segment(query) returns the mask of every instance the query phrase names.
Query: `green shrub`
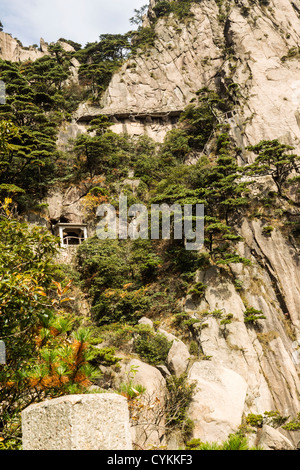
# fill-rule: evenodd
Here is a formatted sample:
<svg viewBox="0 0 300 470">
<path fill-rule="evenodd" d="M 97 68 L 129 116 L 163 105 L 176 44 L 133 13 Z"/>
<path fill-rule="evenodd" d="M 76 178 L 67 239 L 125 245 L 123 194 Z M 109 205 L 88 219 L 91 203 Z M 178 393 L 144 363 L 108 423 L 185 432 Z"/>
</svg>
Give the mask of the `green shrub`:
<svg viewBox="0 0 300 470">
<path fill-rule="evenodd" d="M 165 0 L 161 0 L 155 5 L 153 9 L 155 13 L 157 18 L 168 16 L 169 14 L 173 13 L 181 20 L 187 17 L 192 16 L 191 7 L 192 3 L 199 3 L 199 0 L 175 0 L 171 2 Z"/>
<path fill-rule="evenodd" d="M 189 295 L 194 295 L 201 298 L 204 296 L 207 285 L 206 285 L 201 282 L 199 282 L 195 284 L 188 292 Z"/>
<path fill-rule="evenodd" d="M 100 325 L 118 322 L 126 322 L 130 324 L 136 324 L 141 317 L 147 313 L 151 305 L 151 297 L 145 289 L 139 289 L 131 291 L 127 291 L 122 289 L 115 289 L 113 290 L 108 290 L 100 294 L 91 309 L 94 320 Z"/>
<path fill-rule="evenodd" d="M 171 13 L 172 9 L 172 6 L 170 2 L 165 0 L 164 0 L 157 2 L 153 9 L 158 19 L 159 17 L 165 16 Z"/>
<path fill-rule="evenodd" d="M 215 310 L 210 313 L 211 312 L 206 313 L 209 315 L 212 315 L 214 318 L 221 319 L 223 315 L 223 311 L 220 309 L 215 309 Z"/>
<path fill-rule="evenodd" d="M 115 365 L 119 363 L 121 359 L 115 356 L 115 348 L 109 347 L 107 347 L 99 349 L 94 347 L 92 350 L 92 355 L 91 362 L 94 364 L 100 365 L 109 366 Z"/>
<path fill-rule="evenodd" d="M 263 423 L 263 416 L 259 414 L 258 415 L 256 414 L 250 413 L 246 418 L 246 423 L 250 425 L 250 426 L 257 427 L 262 427 Z"/>
<path fill-rule="evenodd" d="M 197 356 L 199 352 L 199 346 L 197 342 L 196 341 L 192 341 L 190 344 L 189 351 L 191 355 Z"/>
<path fill-rule="evenodd" d="M 131 382 L 128 383 L 124 382 L 120 384 L 120 386 L 117 392 L 125 396 L 130 399 L 134 399 L 146 392 L 146 388 L 145 387 L 139 384 L 134 384 Z"/>
<path fill-rule="evenodd" d="M 100 240 L 96 237 L 88 240 L 79 247 L 77 254 L 77 268 L 92 299 L 92 314 L 98 325 L 120 322 L 127 322 L 134 325 L 149 310 L 154 301 L 154 295 L 148 290 L 147 285 L 155 279 L 158 266 L 161 260 L 152 249 L 151 241 L 145 240 L 128 241 L 110 240 Z"/>
<path fill-rule="evenodd" d="M 283 426 L 281 427 L 285 430 L 290 431 L 296 431 L 300 430 L 300 413 L 298 413 L 296 417 L 297 418 L 294 418 L 289 422 Z"/>
<path fill-rule="evenodd" d="M 220 325 L 226 325 L 231 323 L 232 322 L 233 314 L 227 314 L 226 317 L 221 320 Z"/>
<path fill-rule="evenodd" d="M 238 291 L 243 289 L 243 281 L 239 279 L 235 279 L 234 284 L 236 290 Z"/>
<path fill-rule="evenodd" d="M 148 49 L 154 46 L 156 38 L 157 38 L 154 28 L 150 27 L 144 27 L 137 31 L 132 34 L 132 43 L 131 50 L 133 55 L 137 54 L 138 50 L 139 49 L 143 50 Z"/>
<path fill-rule="evenodd" d="M 191 440 L 186 443 L 185 450 L 198 450 L 201 444 L 201 440 L 196 438 Z"/>
<path fill-rule="evenodd" d="M 175 430 L 180 430 L 186 442 L 190 438 L 193 428 L 193 423 L 188 417 L 188 411 L 195 393 L 196 383 L 188 381 L 185 373 L 179 377 L 173 376 L 168 377 L 166 381 L 167 391 L 165 401 L 166 427 L 170 433 Z"/>
<path fill-rule="evenodd" d="M 160 333 L 154 333 L 151 329 L 146 327 L 147 328 L 141 328 L 137 337 L 134 342 L 135 351 L 139 354 L 142 359 L 153 365 L 158 364 L 165 363 L 169 352 L 173 342 L 167 340 L 166 336 Z"/>
<path fill-rule="evenodd" d="M 274 229 L 274 227 L 270 226 L 266 226 L 262 229 L 262 233 L 267 236 L 271 235 L 271 234 Z"/>
<path fill-rule="evenodd" d="M 101 336 L 101 341 L 98 341 L 98 344 L 103 341 L 111 347 L 119 349 L 125 349 L 126 345 L 132 338 L 135 333 L 135 326 L 130 325 L 122 323 L 110 323 L 112 324 L 105 325 L 99 328 L 99 333 Z"/>
<path fill-rule="evenodd" d="M 253 326 L 257 325 L 258 320 L 262 319 L 266 319 L 266 318 L 261 310 L 258 310 L 252 307 L 250 307 L 246 309 L 244 313 L 244 321 L 246 324 L 255 325 Z"/>
<path fill-rule="evenodd" d="M 264 412 L 264 415 L 266 419 L 267 424 L 275 428 L 279 427 L 286 423 L 286 422 L 289 418 L 289 416 L 283 416 L 277 411 L 271 411 L 269 412 Z M 300 419 L 300 414 L 299 417 Z"/>
<path fill-rule="evenodd" d="M 132 366 L 128 374 L 127 375 L 127 379 L 126 381 L 121 383 L 117 393 L 119 393 L 124 396 L 129 400 L 133 400 L 137 398 L 146 392 L 146 388 L 140 384 L 134 383 L 134 379 L 138 370 L 138 366 Z"/>
<path fill-rule="evenodd" d="M 256 450 L 255 448 L 251 449 L 249 447 L 248 442 L 246 437 L 239 433 L 229 435 L 227 440 L 221 443 L 213 442 L 203 442 L 199 439 L 194 439 L 190 441 L 186 444 L 186 450 L 197 450 L 208 451 L 216 450 L 220 451 L 231 450 L 229 451 L 235 450 L 239 451 L 246 450 Z"/>
<path fill-rule="evenodd" d="M 289 417 L 282 416 L 278 411 L 272 411 L 268 412 L 264 412 L 263 415 L 250 413 L 246 418 L 246 423 L 253 427 L 260 428 L 264 425 L 262 424 L 267 424 L 275 428 L 282 426 L 287 421 Z"/>
<path fill-rule="evenodd" d="M 234 434 L 230 434 L 228 438 L 222 445 L 222 450 L 235 450 L 239 451 L 244 450 L 249 450 L 247 438 L 245 436 L 241 435 L 238 433 Z"/>
</svg>

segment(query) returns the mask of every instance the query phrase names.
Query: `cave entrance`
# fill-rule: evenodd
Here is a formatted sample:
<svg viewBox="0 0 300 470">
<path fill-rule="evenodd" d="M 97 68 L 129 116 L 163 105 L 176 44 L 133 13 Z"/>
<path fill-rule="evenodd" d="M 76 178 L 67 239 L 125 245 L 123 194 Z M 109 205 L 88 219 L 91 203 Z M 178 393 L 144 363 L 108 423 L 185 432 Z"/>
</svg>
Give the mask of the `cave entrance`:
<svg viewBox="0 0 300 470">
<path fill-rule="evenodd" d="M 80 245 L 88 238 L 87 233 L 87 225 L 83 224 L 58 223 L 55 228 L 56 235 L 58 235 L 61 241 L 61 247 L 78 246 Z"/>
</svg>

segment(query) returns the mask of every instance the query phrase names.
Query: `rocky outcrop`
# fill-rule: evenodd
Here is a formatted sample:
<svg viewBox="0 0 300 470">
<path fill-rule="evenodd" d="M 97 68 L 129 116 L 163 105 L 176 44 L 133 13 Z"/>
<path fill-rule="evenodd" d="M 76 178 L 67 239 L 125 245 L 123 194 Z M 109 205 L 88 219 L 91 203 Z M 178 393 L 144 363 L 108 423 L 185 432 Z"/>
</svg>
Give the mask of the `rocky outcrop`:
<svg viewBox="0 0 300 470">
<path fill-rule="evenodd" d="M 294 450 L 295 448 L 289 439 L 288 439 L 278 430 L 268 425 L 264 425 L 262 429 L 258 433 L 256 441 L 256 446 L 263 450 L 283 450 L 287 451 Z"/>
<path fill-rule="evenodd" d="M 126 62 L 119 72 L 115 74 L 102 101 L 103 111 L 117 114 L 123 112 L 163 112 L 168 113 L 172 111 L 183 110 L 187 103 L 194 97 L 194 93 L 200 88 L 213 80 L 215 75 L 222 64 L 222 49 L 215 44 L 213 31 L 219 31 L 213 19 L 217 17 L 219 7 L 213 2 L 204 2 L 201 8 L 197 7 L 195 20 L 184 24 L 173 16 L 167 19 L 159 19 L 155 27 L 156 39 L 154 48 L 149 48 L 147 55 L 141 51 L 133 58 Z M 213 60 L 212 66 L 206 68 L 203 62 L 204 56 L 208 61 Z"/>
<path fill-rule="evenodd" d="M 12 37 L 12 35 L 8 33 L 2 31 L 0 34 L 0 57 L 1 59 L 13 62 L 21 62 L 29 60 L 34 61 L 46 55 L 49 55 L 49 45 L 42 37 L 40 40 L 40 47 L 34 46 L 24 47 L 18 39 Z M 75 49 L 68 43 L 63 41 L 57 41 L 56 45 L 57 44 L 61 46 L 66 52 L 74 52 Z M 78 67 L 79 63 L 76 59 L 72 59 L 72 64 L 74 68 Z M 50 43 L 53 45 L 54 43 Z"/>
<path fill-rule="evenodd" d="M 162 329 L 158 331 L 163 334 L 167 337 L 168 341 L 173 342 L 168 355 L 166 362 L 169 370 L 175 375 L 179 377 L 187 372 L 190 361 L 190 356 L 191 356 L 187 347 L 182 341 L 177 338 L 173 334 L 169 333 Z"/>
<path fill-rule="evenodd" d="M 233 116 L 227 117 L 232 127 L 232 134 L 241 148 L 258 142 L 263 139 L 278 139 L 295 146 L 298 152 L 300 147 L 299 135 L 300 69 L 297 53 L 299 41 L 300 21 L 299 15 L 300 5 L 299 1 L 284 0 L 264 2 L 225 2 L 221 8 L 213 1 L 205 0 L 192 6 L 193 18 L 181 21 L 173 15 L 158 20 L 155 25 L 155 45 L 129 59 L 114 76 L 98 108 L 83 105 L 74 118 L 81 120 L 100 113 L 113 116 L 115 121 L 112 130 L 119 132 L 125 130 L 132 134 L 146 133 L 160 142 L 168 130 L 176 124 L 176 118 L 170 119 L 171 113 L 179 114 L 194 97 L 195 92 L 205 86 L 225 91 L 232 84 L 238 84 L 238 92 L 233 96 L 236 111 Z M 158 113 L 164 118 L 164 122 L 154 120 Z"/>
<path fill-rule="evenodd" d="M 33 61 L 44 56 L 48 54 L 48 46 L 41 37 L 40 44 L 40 49 L 32 46 L 28 48 L 24 48 L 19 41 L 14 38 L 9 34 L 4 32 L 0 32 L 0 57 L 4 60 L 15 62 L 22 62 L 27 60 L 31 60 Z"/>
<path fill-rule="evenodd" d="M 275 230 L 271 237 L 267 238 L 262 234 L 263 224 L 258 221 L 243 220 L 241 231 L 246 241 L 240 243 L 239 250 L 252 261 L 251 267 L 240 264 L 231 264 L 229 272 L 217 267 L 213 267 L 199 274 L 199 280 L 207 286 L 204 297 L 198 305 L 193 304 L 192 299 L 187 299 L 185 308 L 192 316 L 200 318 L 197 328 L 198 340 L 204 355 L 208 360 L 204 366 L 207 376 L 215 377 L 215 366 L 224 367 L 238 375 L 241 388 L 240 398 L 244 396 L 244 403 L 234 400 L 225 406 L 234 416 L 237 403 L 240 419 L 250 413 L 261 414 L 267 411 L 277 411 L 283 416 L 296 416 L 300 409 L 299 392 L 300 388 L 299 373 L 299 364 L 293 358 L 294 342 L 299 336 L 299 261 L 297 249 L 285 239 L 279 230 Z M 207 396 L 195 401 L 192 407 L 193 413 L 202 424 L 194 433 L 200 439 L 216 438 L 215 430 L 209 437 L 209 426 L 204 425 L 213 416 L 221 416 L 224 411 L 224 403 L 219 399 L 212 399 L 208 414 L 206 406 Z M 245 312 L 247 307 L 253 307 L 262 312 L 265 318 L 258 321 L 256 325 L 245 324 Z M 191 377 L 203 383 L 201 366 L 197 366 Z M 230 314 L 230 321 L 223 324 L 218 316 L 219 311 L 225 319 Z M 295 446 L 299 438 L 298 432 L 289 437 Z M 202 388 L 207 390 L 207 385 Z"/>
<path fill-rule="evenodd" d="M 81 188 L 73 186 L 68 188 L 64 192 L 58 191 L 54 192 L 48 196 L 45 202 L 47 205 L 45 217 L 50 223 L 54 224 L 58 222 L 77 223 L 82 223 L 84 215 L 84 208 L 82 204 L 82 198 L 86 195 L 87 191 L 86 188 Z"/>
</svg>

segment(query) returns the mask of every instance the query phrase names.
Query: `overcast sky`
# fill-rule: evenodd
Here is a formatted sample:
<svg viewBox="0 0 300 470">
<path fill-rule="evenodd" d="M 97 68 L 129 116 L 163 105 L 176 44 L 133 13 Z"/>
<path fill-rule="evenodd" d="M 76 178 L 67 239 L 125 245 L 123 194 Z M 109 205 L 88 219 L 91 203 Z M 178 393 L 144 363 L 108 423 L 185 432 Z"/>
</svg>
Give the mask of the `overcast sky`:
<svg viewBox="0 0 300 470">
<path fill-rule="evenodd" d="M 47 42 L 54 42 L 61 38 L 70 39 L 83 45 L 98 40 L 100 34 L 111 33 L 123 33 L 136 28 L 128 21 L 134 14 L 134 9 L 138 9 L 147 4 L 149 0 L 0 0 L 0 18 L 4 27 L 4 31 L 19 39 L 25 46 L 39 43 L 41 36 Z"/>
</svg>

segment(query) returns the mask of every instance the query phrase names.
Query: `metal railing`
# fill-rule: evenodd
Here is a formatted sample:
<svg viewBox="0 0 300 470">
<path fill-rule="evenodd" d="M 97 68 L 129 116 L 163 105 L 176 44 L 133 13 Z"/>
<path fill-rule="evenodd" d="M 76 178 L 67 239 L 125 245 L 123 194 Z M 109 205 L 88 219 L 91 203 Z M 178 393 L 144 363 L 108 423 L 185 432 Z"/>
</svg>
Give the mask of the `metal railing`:
<svg viewBox="0 0 300 470">
<path fill-rule="evenodd" d="M 63 246 L 76 246 L 80 245 L 84 242 L 85 238 L 83 237 L 76 237 L 70 236 L 68 237 L 64 237 L 63 240 Z"/>
</svg>

